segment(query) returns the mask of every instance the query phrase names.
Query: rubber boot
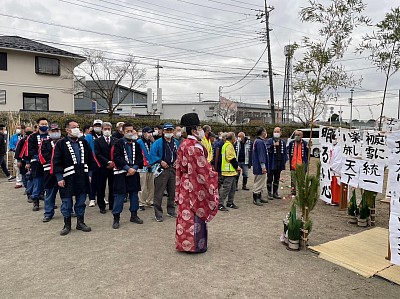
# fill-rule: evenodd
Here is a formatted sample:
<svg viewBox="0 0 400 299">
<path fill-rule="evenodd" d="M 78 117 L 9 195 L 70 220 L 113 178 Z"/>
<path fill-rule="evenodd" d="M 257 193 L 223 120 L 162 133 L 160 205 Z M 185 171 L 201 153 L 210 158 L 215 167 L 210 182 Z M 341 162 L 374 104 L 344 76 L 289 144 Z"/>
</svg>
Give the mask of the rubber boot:
<svg viewBox="0 0 400 299">
<path fill-rule="evenodd" d="M 253 204 L 257 205 L 258 206 L 262 206 L 264 205 L 260 202 L 261 194 L 262 193 L 253 193 Z"/>
<path fill-rule="evenodd" d="M 243 181 L 242 190 L 246 190 L 246 191 L 250 190 L 247 186 L 248 178 L 243 177 Z"/>
<path fill-rule="evenodd" d="M 33 206 L 32 210 L 35 211 L 39 211 L 39 199 L 34 199 L 33 202 Z"/>
<path fill-rule="evenodd" d="M 272 186 L 271 184 L 267 184 L 268 195 L 268 199 L 274 200 L 273 199 Z"/>
<path fill-rule="evenodd" d="M 71 217 L 64 217 L 64 226 L 62 230 L 60 231 L 60 235 L 63 236 L 64 236 L 70 233 L 71 229 Z"/>
<path fill-rule="evenodd" d="M 264 199 L 263 200 L 262 195 L 260 192 L 259 197 L 259 201 L 262 203 L 268 203 L 268 199 Z"/>
<path fill-rule="evenodd" d="M 143 220 L 140 219 L 137 215 L 137 211 L 133 211 L 135 212 L 131 212 L 131 216 L 130 221 L 131 222 L 139 224 L 143 224 Z"/>
<path fill-rule="evenodd" d="M 120 226 L 119 221 L 120 223 L 120 214 L 113 214 L 114 218 L 112 228 L 114 229 L 118 229 Z"/>
<path fill-rule="evenodd" d="M 279 185 L 275 185 L 274 183 L 273 188 L 273 198 L 276 199 L 282 199 L 282 198 L 281 195 L 280 197 L 278 193 Z"/>
<path fill-rule="evenodd" d="M 77 222 L 76 229 L 79 230 L 86 232 L 90 232 L 91 230 L 91 228 L 84 223 L 84 216 L 77 216 Z"/>
</svg>

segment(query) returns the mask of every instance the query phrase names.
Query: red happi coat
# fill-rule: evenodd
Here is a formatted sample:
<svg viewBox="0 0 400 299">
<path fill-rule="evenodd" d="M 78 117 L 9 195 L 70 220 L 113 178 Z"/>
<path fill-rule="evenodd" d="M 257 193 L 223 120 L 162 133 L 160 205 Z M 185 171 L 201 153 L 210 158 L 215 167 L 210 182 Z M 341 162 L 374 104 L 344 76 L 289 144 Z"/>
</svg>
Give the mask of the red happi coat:
<svg viewBox="0 0 400 299">
<path fill-rule="evenodd" d="M 176 187 L 175 200 L 178 205 L 178 214 L 176 222 L 176 249 L 180 251 L 192 252 L 205 251 L 207 248 L 207 232 L 206 223 L 212 220 L 217 213 L 219 201 L 218 192 L 218 176 L 217 172 L 213 171 L 211 166 L 207 161 L 205 151 L 202 145 L 190 135 L 188 138 L 183 141 L 177 151 L 176 174 Z"/>
</svg>

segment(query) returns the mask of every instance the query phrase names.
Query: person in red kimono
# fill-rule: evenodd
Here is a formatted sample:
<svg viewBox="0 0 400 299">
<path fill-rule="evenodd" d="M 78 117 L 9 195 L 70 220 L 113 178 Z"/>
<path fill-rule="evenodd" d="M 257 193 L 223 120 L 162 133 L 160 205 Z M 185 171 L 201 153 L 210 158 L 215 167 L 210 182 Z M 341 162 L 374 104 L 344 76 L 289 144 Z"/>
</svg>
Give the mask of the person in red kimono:
<svg viewBox="0 0 400 299">
<path fill-rule="evenodd" d="M 183 252 L 200 253 L 207 251 L 207 223 L 212 220 L 218 211 L 219 200 L 218 193 L 218 175 L 207 161 L 207 151 L 201 144 L 201 139 L 205 135 L 200 125 L 200 121 L 196 113 L 189 113 L 182 116 L 181 123 L 188 135 L 178 148 L 176 164 L 176 182 L 175 201 L 178 207 L 178 213 L 176 223 L 176 249 Z"/>
</svg>

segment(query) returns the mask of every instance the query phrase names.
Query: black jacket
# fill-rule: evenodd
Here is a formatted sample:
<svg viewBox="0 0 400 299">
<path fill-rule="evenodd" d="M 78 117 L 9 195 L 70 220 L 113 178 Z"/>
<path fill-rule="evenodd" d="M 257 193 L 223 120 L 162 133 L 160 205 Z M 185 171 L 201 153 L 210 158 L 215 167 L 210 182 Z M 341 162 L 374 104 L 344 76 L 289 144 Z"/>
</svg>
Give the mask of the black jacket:
<svg viewBox="0 0 400 299">
<path fill-rule="evenodd" d="M 6 141 L 7 143 L 6 136 L 2 133 L 0 133 L 0 155 L 2 156 L 6 154 Z"/>
<path fill-rule="evenodd" d="M 106 139 L 106 137 L 102 136 L 101 138 L 95 139 L 94 144 L 94 149 L 96 161 L 99 167 L 106 168 L 108 164 L 109 161 L 112 161 L 111 154 L 111 150 L 114 145 L 116 141 L 118 141 L 119 140 L 114 137 L 108 137 L 110 138 L 110 142 L 111 143 L 107 144 Z"/>
</svg>

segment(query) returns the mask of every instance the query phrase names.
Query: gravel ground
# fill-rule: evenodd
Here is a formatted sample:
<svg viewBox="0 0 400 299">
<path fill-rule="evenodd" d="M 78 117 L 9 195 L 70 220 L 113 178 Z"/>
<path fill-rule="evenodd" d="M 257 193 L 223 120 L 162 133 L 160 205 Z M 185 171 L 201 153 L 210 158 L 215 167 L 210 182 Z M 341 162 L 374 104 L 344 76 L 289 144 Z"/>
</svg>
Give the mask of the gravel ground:
<svg viewBox="0 0 400 299">
<path fill-rule="evenodd" d="M 163 223 L 157 223 L 150 208 L 139 214 L 146 223 L 139 225 L 130 223 L 128 207 L 123 211 L 120 230 L 113 230 L 111 212 L 101 216 L 97 208 L 87 208 L 86 223 L 92 227 L 92 232 L 84 233 L 73 229 L 70 235 L 62 237 L 58 234 L 63 225 L 62 217 L 57 209 L 55 219 L 48 223 L 42 223 L 43 209 L 33 213 L 21 189 L 15 190 L 12 183 L 0 178 L 0 209 L 2 213 L 0 220 L 1 243 L 0 272 L 0 298 L 207 298 L 349 298 L 353 297 L 370 298 L 399 298 L 400 287 L 379 278 L 366 279 L 352 272 L 321 259 L 309 251 L 290 252 L 278 241 L 283 228 L 282 219 L 289 209 L 290 199 L 274 200 L 259 208 L 251 203 L 251 191 L 240 190 L 236 195 L 236 202 L 240 209 L 218 214 L 209 226 L 209 250 L 206 254 L 192 255 L 176 252 L 174 244 L 175 220 L 168 217 Z M 362 231 L 358 226 L 347 224 L 346 213 L 320 202 L 312 213 L 314 225 L 309 244 L 316 245 Z M 377 226 L 388 227 L 388 205 L 377 203 Z M 289 196 L 289 177 L 287 171 L 283 176 L 281 195 Z"/>
</svg>

